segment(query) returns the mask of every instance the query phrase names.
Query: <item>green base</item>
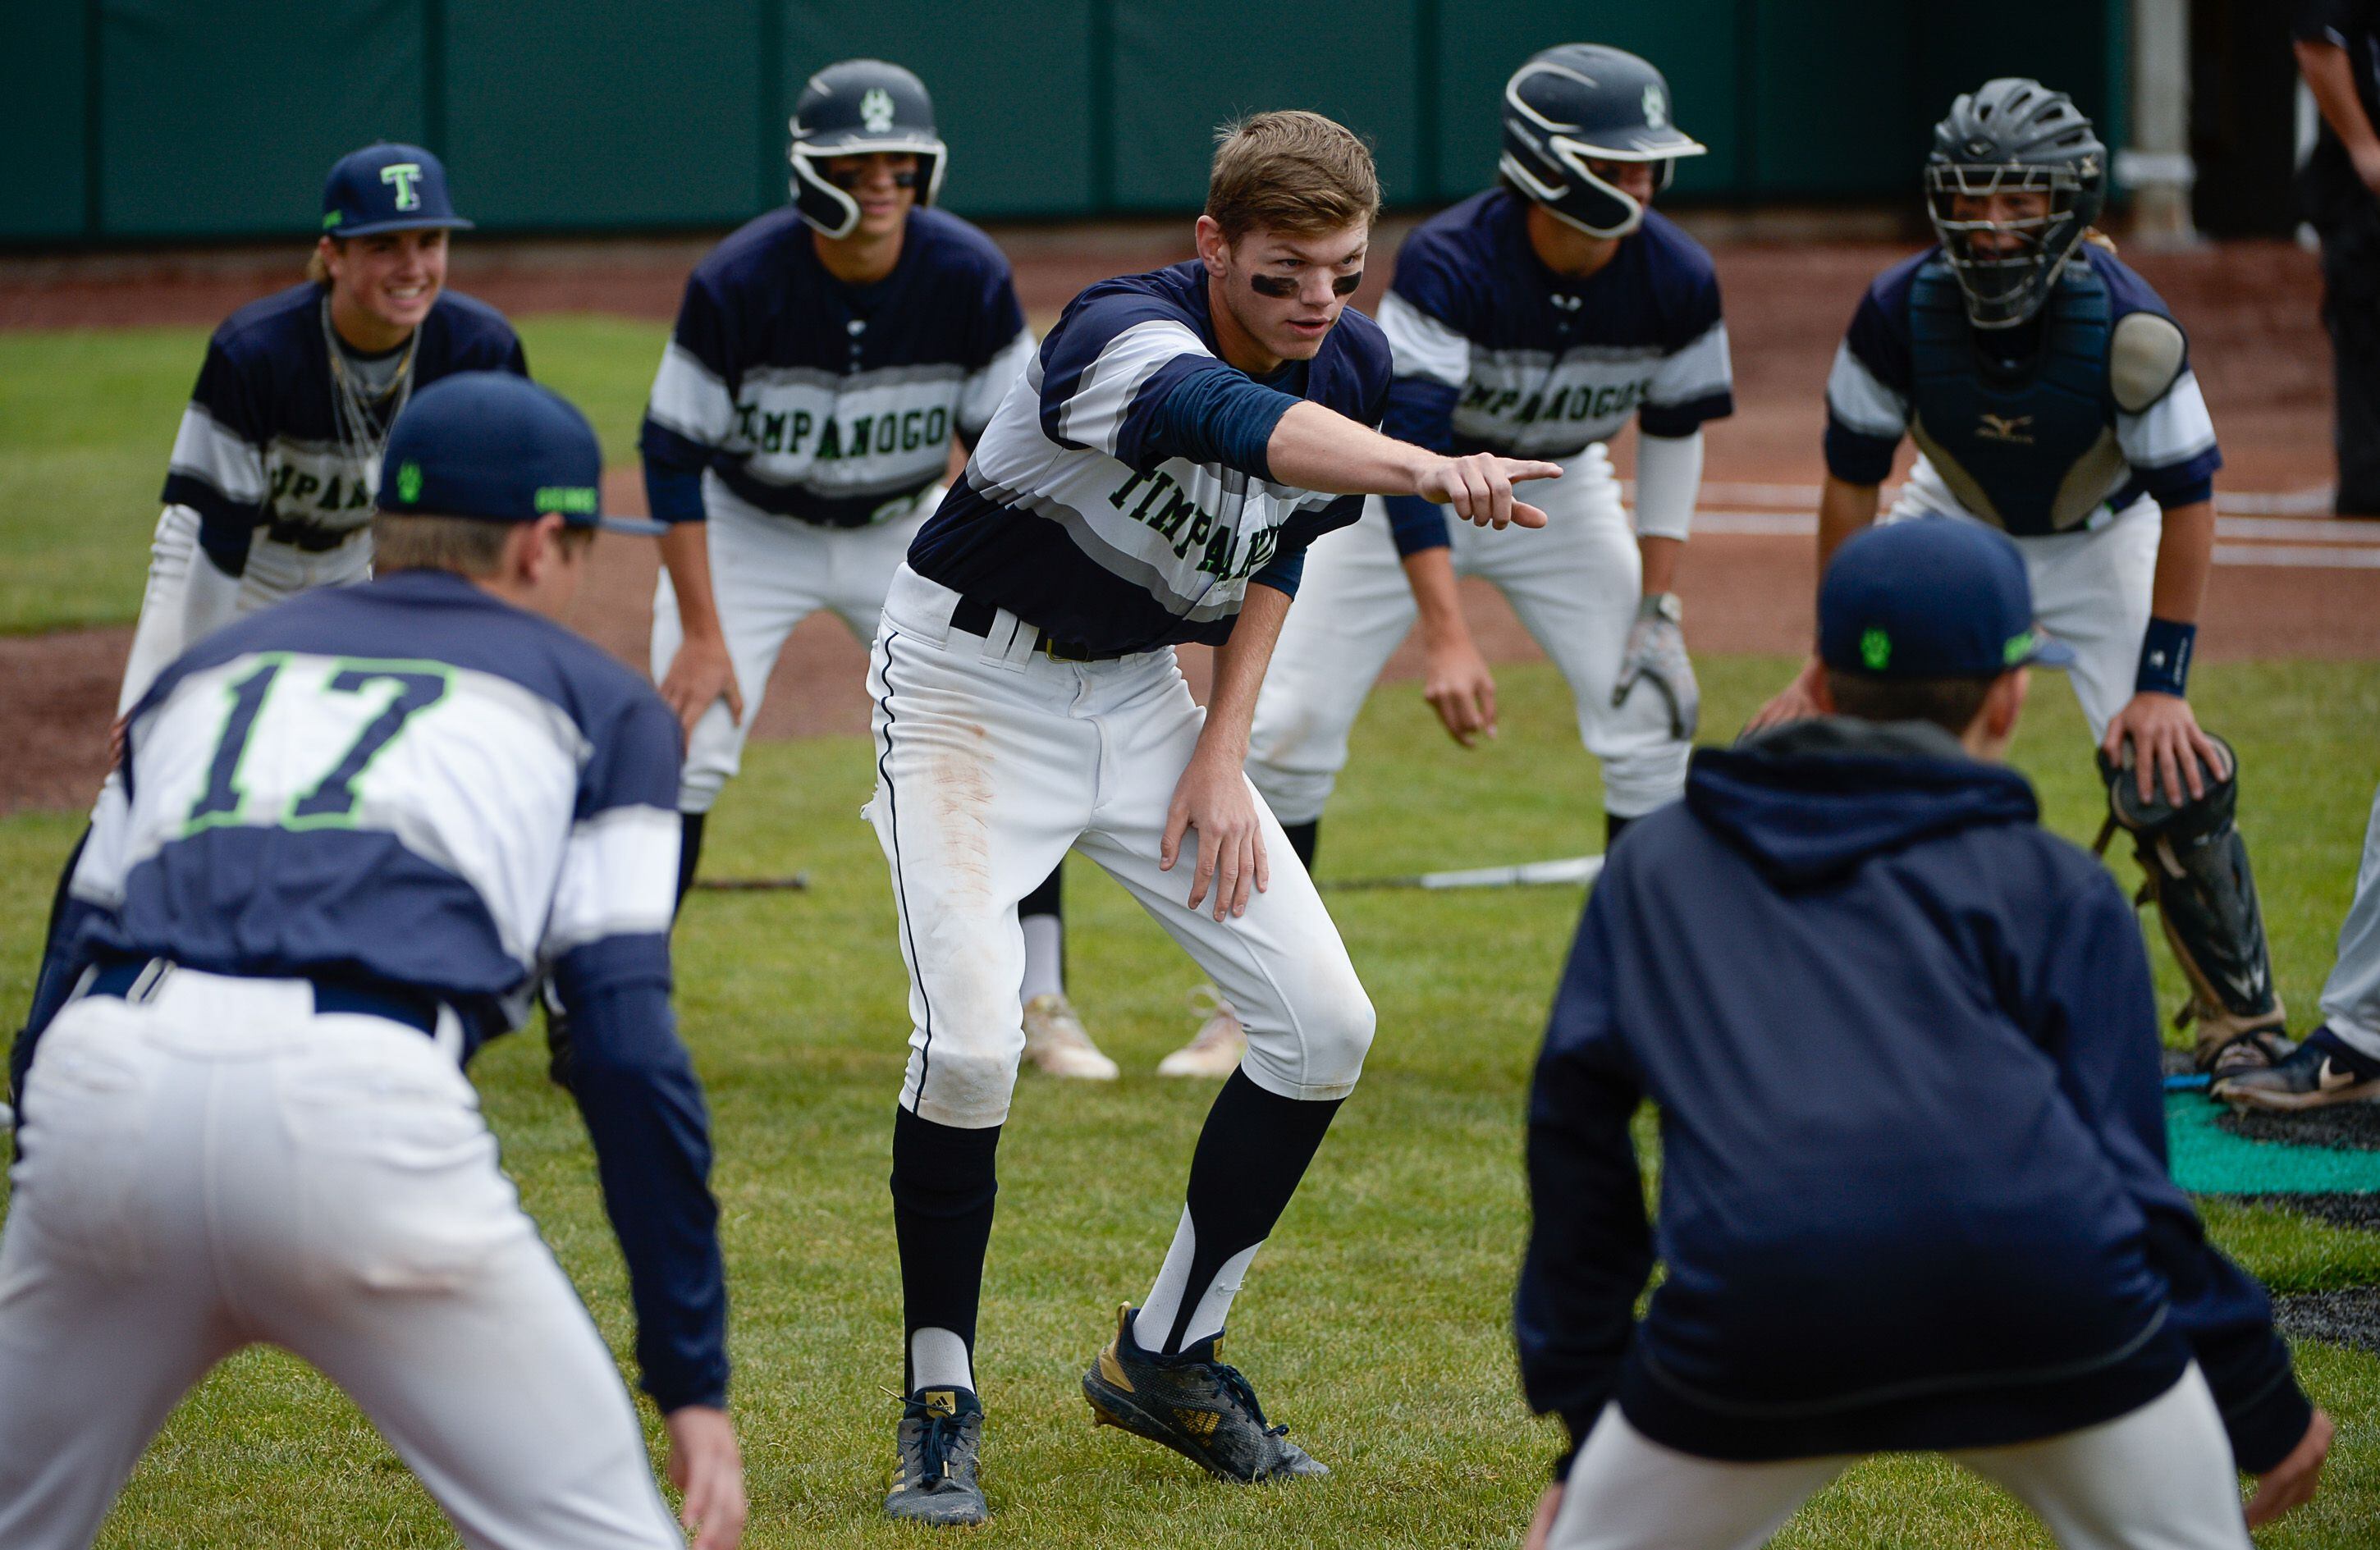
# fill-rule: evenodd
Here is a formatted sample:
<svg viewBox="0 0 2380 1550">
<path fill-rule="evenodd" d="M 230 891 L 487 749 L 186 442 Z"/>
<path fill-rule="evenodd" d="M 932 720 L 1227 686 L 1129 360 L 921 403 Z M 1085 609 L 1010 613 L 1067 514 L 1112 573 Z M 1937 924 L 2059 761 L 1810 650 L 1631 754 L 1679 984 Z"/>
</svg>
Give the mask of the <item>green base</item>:
<svg viewBox="0 0 2380 1550">
<path fill-rule="evenodd" d="M 2198 1093 L 2176 1093 L 2166 1097 L 2172 1175 L 2186 1191 L 2200 1194 L 2349 1193 L 2380 1191 L 2380 1152 L 2252 1141 L 2225 1132 L 2216 1122 L 2225 1110 Z"/>
</svg>

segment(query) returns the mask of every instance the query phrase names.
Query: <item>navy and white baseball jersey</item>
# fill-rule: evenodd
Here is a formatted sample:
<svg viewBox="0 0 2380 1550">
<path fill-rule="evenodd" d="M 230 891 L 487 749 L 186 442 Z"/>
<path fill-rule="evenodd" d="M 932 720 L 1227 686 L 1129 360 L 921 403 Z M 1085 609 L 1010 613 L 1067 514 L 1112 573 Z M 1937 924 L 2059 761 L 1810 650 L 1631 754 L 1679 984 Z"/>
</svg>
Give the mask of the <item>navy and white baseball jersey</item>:
<svg viewBox="0 0 2380 1550">
<path fill-rule="evenodd" d="M 1903 433 L 1914 436 L 1941 488 L 1927 487 L 1928 500 L 2028 537 L 2078 528 L 2149 495 L 2168 508 L 2207 500 L 2221 459 L 2213 425 L 2179 328 L 2163 301 L 2142 278 L 2096 244 L 2084 243 L 2069 260 L 2043 310 L 2024 325 L 1986 335 L 1969 327 L 1957 285 L 1936 247 L 1886 270 L 1866 290 L 1837 354 L 1828 383 L 1827 463 L 1834 477 L 1862 486 L 1883 481 Z"/>
<path fill-rule="evenodd" d="M 273 539 L 308 550 L 327 549 L 370 522 L 377 475 L 370 451 L 342 437 L 323 315 L 325 287 L 308 282 L 240 309 L 216 329 L 174 445 L 163 498 L 167 504 L 190 507 L 200 515 L 200 542 L 218 570 L 236 577 L 244 572 L 253 533 L 263 527 Z M 507 321 L 492 309 L 468 297 L 443 290 L 410 341 L 414 387 L 459 371 L 496 369 L 528 375 L 523 346 Z"/>
<path fill-rule="evenodd" d="M 445 572 L 405 571 L 361 587 L 317 590 L 219 630 L 164 671 L 130 715 L 120 781 L 104 794 L 71 886 L 62 983 L 91 961 L 161 958 L 204 973 L 337 982 L 429 993 L 459 1014 L 466 1055 L 517 1020 L 538 975 L 550 968 L 575 1024 L 579 1095 L 632 1279 L 647 1386 L 663 1405 L 717 1401 L 725 1383 L 724 1299 L 708 1189 L 709 1132 L 699 1090 L 669 1012 L 669 934 L 675 896 L 679 743 L 674 717 L 649 685 L 586 640 Z"/>
<path fill-rule="evenodd" d="M 826 271 L 800 213 L 789 208 L 764 214 L 728 237 L 694 271 L 652 390 L 641 438 L 652 515 L 674 523 L 703 519 L 700 475 L 708 468 L 735 496 L 762 511 L 831 527 L 857 527 L 907 514 L 947 470 L 953 436 L 971 446 L 1033 346 L 1004 255 L 975 226 L 933 208 L 913 211 L 893 272 L 873 285 L 849 286 Z"/>
<path fill-rule="evenodd" d="M 1679 439 L 1733 411 L 1731 366 L 1716 272 L 1706 251 L 1670 221 L 1652 212 L 1603 268 L 1583 281 L 1559 275 L 1538 260 L 1527 237 L 1525 200 L 1499 188 L 1467 199 L 1415 228 L 1402 244 L 1378 320 L 1395 353 L 1388 433 L 1443 453 L 1564 460 L 1619 433 L 1633 414 L 1645 434 Z M 1427 501 L 1407 496 L 1388 501 L 1401 553 L 1449 542 L 1444 514 Z"/>
<path fill-rule="evenodd" d="M 1293 595 L 1306 544 L 1358 517 L 1362 498 L 1312 492 L 1271 479 L 1264 452 L 1272 426 L 1300 398 L 1372 426 L 1386 413 L 1391 355 L 1378 324 L 1348 308 L 1316 356 L 1259 384 L 1221 359 L 1208 309 L 1208 273 L 1196 260 L 1095 285 L 1075 297 L 993 418 L 965 472 L 912 545 L 908 563 L 924 577 L 1007 610 L 1050 636 L 1106 655 L 1150 650 L 1174 643 L 1226 641 L 1251 578 Z"/>
</svg>

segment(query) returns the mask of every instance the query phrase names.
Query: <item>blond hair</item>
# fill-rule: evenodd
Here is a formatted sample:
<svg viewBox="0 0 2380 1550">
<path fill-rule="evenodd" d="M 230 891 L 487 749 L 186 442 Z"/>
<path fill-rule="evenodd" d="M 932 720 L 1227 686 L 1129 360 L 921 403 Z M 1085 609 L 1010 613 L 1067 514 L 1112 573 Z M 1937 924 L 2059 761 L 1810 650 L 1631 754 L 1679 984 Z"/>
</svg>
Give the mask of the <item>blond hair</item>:
<svg viewBox="0 0 2380 1550">
<path fill-rule="evenodd" d="M 441 515 L 397 515 L 382 512 L 372 518 L 373 569 L 382 574 L 402 570 L 441 570 L 480 578 L 494 576 L 501 570 L 505 545 L 518 523 Z M 565 555 L 583 551 L 596 536 L 592 527 L 565 526 L 558 537 Z"/>
<path fill-rule="evenodd" d="M 1205 212 L 1232 242 L 1255 230 L 1265 229 L 1299 236 L 1318 236 L 1373 222 L 1381 205 L 1381 190 L 1370 150 L 1363 139 L 1333 120 L 1311 112 L 1288 110 L 1256 114 L 1220 127 Z"/>
<path fill-rule="evenodd" d="M 333 278 L 320 241 L 309 252 L 303 276 L 308 282 L 322 285 L 330 285 Z"/>
</svg>

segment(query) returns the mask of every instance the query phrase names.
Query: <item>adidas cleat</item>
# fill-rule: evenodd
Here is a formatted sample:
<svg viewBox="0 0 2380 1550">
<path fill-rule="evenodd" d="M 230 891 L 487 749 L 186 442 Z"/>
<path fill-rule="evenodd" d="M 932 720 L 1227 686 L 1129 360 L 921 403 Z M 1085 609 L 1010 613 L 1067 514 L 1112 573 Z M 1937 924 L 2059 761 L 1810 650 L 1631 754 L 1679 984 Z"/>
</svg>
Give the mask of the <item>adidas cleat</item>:
<svg viewBox="0 0 2380 1550">
<path fill-rule="evenodd" d="M 988 1520 L 988 1504 L 977 1478 L 983 1414 L 978 1396 L 964 1387 L 920 1388 L 906 1400 L 897 1433 L 898 1463 L 893 1483 L 884 1500 L 885 1514 L 894 1519 L 940 1526 L 975 1525 Z"/>
<path fill-rule="evenodd" d="M 1219 1478 L 1246 1483 L 1327 1474 L 1328 1469 L 1285 1438 L 1286 1425 L 1269 1425 L 1250 1386 L 1236 1369 L 1213 1360 L 1214 1338 L 1174 1356 L 1160 1356 L 1143 1350 L 1133 1338 L 1131 1308 L 1120 1309 L 1118 1333 L 1083 1377 L 1082 1387 L 1097 1424 L 1111 1425 L 1174 1449 Z"/>
</svg>

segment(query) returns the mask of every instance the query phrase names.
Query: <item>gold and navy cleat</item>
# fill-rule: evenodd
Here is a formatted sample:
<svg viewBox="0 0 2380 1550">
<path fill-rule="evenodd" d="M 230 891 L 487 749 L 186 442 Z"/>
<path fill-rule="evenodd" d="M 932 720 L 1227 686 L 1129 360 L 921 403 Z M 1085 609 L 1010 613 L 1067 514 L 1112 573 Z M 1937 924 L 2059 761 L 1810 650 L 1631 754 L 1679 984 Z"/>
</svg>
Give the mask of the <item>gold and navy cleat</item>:
<svg viewBox="0 0 2380 1550">
<path fill-rule="evenodd" d="M 1082 1387 L 1097 1424 L 1107 1424 L 1159 1443 L 1187 1457 L 1220 1479 L 1249 1483 L 1328 1474 L 1328 1469 L 1285 1438 L 1286 1425 L 1269 1425 L 1249 1383 L 1236 1369 L 1214 1360 L 1215 1337 L 1173 1356 L 1160 1356 L 1142 1350 L 1133 1337 L 1131 1307 L 1120 1309 L 1117 1334 L 1084 1375 Z"/>
<path fill-rule="evenodd" d="M 890 1518 L 941 1526 L 977 1525 L 988 1520 L 988 1503 L 978 1481 L 978 1463 L 984 1413 L 977 1395 L 963 1387 L 934 1387 L 919 1389 L 905 1401 L 897 1434 L 898 1460 L 893 1483 L 883 1503 Z"/>
</svg>

